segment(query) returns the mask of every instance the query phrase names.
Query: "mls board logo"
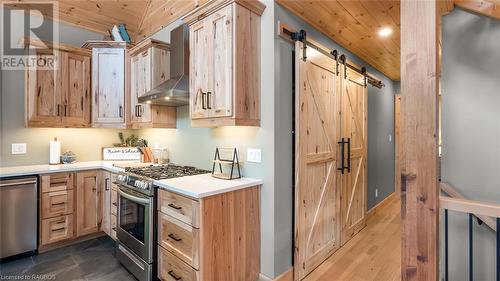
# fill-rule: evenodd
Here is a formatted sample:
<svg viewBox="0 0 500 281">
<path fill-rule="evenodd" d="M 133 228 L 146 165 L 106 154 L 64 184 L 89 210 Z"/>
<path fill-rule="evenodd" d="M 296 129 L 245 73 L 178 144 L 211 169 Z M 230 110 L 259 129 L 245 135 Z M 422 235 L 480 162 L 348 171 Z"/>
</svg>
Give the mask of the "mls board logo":
<svg viewBox="0 0 500 281">
<path fill-rule="evenodd" d="M 59 41 L 58 17 L 58 5 L 57 1 L 16 1 L 2 0 L 0 7 L 0 39 L 0 69 L 5 70 L 19 70 L 30 69 L 53 70 L 58 68 L 57 57 L 54 49 L 57 49 L 57 45 Z"/>
</svg>

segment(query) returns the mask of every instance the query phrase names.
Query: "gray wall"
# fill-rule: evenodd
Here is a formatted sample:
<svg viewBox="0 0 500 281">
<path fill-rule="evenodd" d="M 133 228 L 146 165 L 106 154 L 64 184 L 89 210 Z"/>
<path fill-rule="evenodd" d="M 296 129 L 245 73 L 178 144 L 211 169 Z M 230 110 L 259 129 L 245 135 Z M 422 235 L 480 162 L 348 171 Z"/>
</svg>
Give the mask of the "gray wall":
<svg viewBox="0 0 500 281">
<path fill-rule="evenodd" d="M 368 102 L 368 208 L 371 208 L 394 191 L 394 143 L 389 141 L 389 135 L 393 136 L 394 128 L 394 95 L 396 91 L 393 81 L 358 58 L 307 24 L 278 5 L 275 5 L 275 30 L 278 30 L 278 20 L 298 30 L 303 29 L 307 31 L 307 35 L 330 49 L 337 49 L 355 63 L 361 65 L 366 65 L 369 72 L 382 79 L 386 86 L 380 90 L 369 86 Z M 292 160 L 290 152 L 292 148 L 291 128 L 292 116 L 292 98 L 291 94 L 292 80 L 291 58 L 294 46 L 288 42 L 275 35 L 276 98 L 276 153 L 277 157 L 276 168 L 276 179 L 275 190 L 280 194 L 275 201 L 276 219 L 275 231 L 279 236 L 287 239 L 276 243 L 276 253 L 282 253 L 289 258 L 275 260 L 276 273 L 286 271 L 290 266 L 290 258 L 293 254 L 292 249 L 293 225 L 293 215 Z M 378 188 L 378 197 L 375 197 L 375 188 Z"/>
<path fill-rule="evenodd" d="M 442 136 L 443 140 L 442 157 L 442 178 L 456 188 L 469 199 L 496 203 L 500 203 L 500 184 L 498 180 L 498 173 L 500 169 L 500 97 L 499 93 L 500 85 L 500 22 L 460 10 L 456 10 L 443 18 L 443 63 L 442 86 Z M 450 280 L 466 280 L 467 268 L 467 223 L 465 214 L 452 214 L 450 221 Z M 495 280 L 494 253 L 495 245 L 493 232 L 486 227 L 475 225 L 475 280 Z"/>
<path fill-rule="evenodd" d="M 118 141 L 117 134 L 119 130 L 88 129 L 52 129 L 48 128 L 32 129 L 28 129 L 24 127 L 25 114 L 24 107 L 25 102 L 24 91 L 24 79 L 25 75 L 24 71 L 18 70 L 2 70 L 1 97 L 1 151 L 0 166 L 24 165 L 48 163 L 49 141 L 56 137 L 62 142 L 62 151 L 71 150 L 75 152 L 79 161 L 92 160 L 99 160 L 101 157 L 101 147 L 105 146 L 109 146 Z M 68 44 L 76 46 L 81 46 L 84 41 L 91 39 L 101 39 L 102 35 L 64 24 L 59 24 L 59 41 Z M 17 155 L 11 155 L 11 143 L 27 143 L 27 154 Z M 18 31 L 20 17 L 13 17 Z M 40 39 L 51 40 L 51 38 L 43 37 Z"/>
</svg>

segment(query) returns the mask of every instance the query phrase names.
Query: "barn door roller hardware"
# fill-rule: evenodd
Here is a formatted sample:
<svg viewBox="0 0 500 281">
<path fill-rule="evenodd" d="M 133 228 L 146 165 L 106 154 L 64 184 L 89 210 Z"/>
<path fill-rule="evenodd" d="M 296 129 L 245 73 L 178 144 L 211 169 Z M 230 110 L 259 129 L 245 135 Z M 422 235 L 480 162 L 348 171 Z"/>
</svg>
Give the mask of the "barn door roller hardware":
<svg viewBox="0 0 500 281">
<path fill-rule="evenodd" d="M 341 63 L 345 65 L 344 72 L 345 77 L 346 75 L 346 67 L 364 76 L 365 82 L 365 86 L 368 84 L 378 88 L 381 88 L 385 86 L 383 82 L 374 77 L 367 72 L 365 67 L 359 68 L 349 63 L 345 55 L 338 56 L 338 50 L 327 50 L 317 44 L 311 40 L 307 40 L 307 32 L 304 30 L 297 31 L 293 31 L 283 25 L 280 25 L 280 35 L 285 38 L 292 41 L 301 41 L 304 45 L 302 59 L 307 61 L 307 53 L 306 48 L 310 47 L 330 58 L 334 59 L 336 61 L 337 73 L 338 76 L 338 72 L 339 58 L 341 59 Z"/>
</svg>

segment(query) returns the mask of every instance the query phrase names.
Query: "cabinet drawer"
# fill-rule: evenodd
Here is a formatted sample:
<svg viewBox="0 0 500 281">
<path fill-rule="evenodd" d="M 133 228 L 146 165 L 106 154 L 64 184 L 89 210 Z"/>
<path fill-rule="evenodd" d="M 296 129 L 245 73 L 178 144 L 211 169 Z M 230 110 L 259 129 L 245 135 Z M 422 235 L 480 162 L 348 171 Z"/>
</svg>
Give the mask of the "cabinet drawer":
<svg viewBox="0 0 500 281">
<path fill-rule="evenodd" d="M 173 254 L 196 269 L 199 269 L 199 230 L 191 226 L 181 222 L 174 218 L 173 218 L 160 212 L 158 214 L 158 243 Z"/>
<path fill-rule="evenodd" d="M 41 176 L 41 185 L 42 193 L 61 191 L 66 190 L 73 189 L 73 174 L 69 173 L 55 173 L 57 174 L 53 174 L 45 175 Z"/>
<path fill-rule="evenodd" d="M 73 215 L 65 215 L 67 216 L 56 217 L 42 220 L 41 231 L 41 244 L 45 245 L 64 240 L 68 239 L 73 237 Z"/>
<path fill-rule="evenodd" d="M 181 260 L 176 257 L 166 250 L 159 246 L 158 249 L 158 278 L 163 281 L 176 281 L 180 280 L 185 281 L 199 281 L 199 272 L 195 270 Z"/>
<path fill-rule="evenodd" d="M 195 200 L 174 193 L 164 190 L 158 190 L 158 205 L 159 210 L 163 213 L 171 216 L 183 222 L 193 226 L 199 229 L 199 202 Z"/>
<path fill-rule="evenodd" d="M 42 219 L 45 219 L 54 217 L 73 213 L 73 201 L 74 203 L 73 194 L 73 190 L 63 190 L 65 191 L 51 192 L 42 194 Z"/>
<path fill-rule="evenodd" d="M 117 191 L 115 190 L 111 190 L 111 214 L 115 216 L 117 215 Z"/>
<path fill-rule="evenodd" d="M 116 215 L 111 215 L 110 218 L 110 226 L 111 228 L 110 233 L 111 237 L 115 240 L 117 239 L 116 234 L 117 223 L 117 219 Z"/>
</svg>

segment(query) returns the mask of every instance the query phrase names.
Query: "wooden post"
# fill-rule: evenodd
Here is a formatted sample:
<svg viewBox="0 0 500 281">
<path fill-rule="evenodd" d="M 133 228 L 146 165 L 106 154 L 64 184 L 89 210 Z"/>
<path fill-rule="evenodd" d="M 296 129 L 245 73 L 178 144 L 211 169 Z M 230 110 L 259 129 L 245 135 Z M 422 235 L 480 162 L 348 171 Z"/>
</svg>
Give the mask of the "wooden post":
<svg viewBox="0 0 500 281">
<path fill-rule="evenodd" d="M 429 281 L 438 280 L 439 270 L 438 228 L 439 222 L 439 189 L 437 172 L 438 156 L 438 40 L 439 17 L 437 1 L 427 0 L 401 0 L 401 81 L 403 97 L 403 130 L 404 158 L 402 162 L 401 181 L 402 217 L 403 222 L 402 243 L 402 280 L 414 280 Z"/>
</svg>

